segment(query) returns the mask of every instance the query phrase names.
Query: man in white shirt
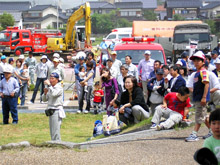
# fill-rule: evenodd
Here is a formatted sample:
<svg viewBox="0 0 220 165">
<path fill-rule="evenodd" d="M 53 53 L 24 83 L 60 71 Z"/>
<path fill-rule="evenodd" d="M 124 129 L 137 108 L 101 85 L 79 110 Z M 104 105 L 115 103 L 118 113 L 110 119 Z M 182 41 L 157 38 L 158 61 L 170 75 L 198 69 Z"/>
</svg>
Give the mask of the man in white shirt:
<svg viewBox="0 0 220 165">
<path fill-rule="evenodd" d="M 117 77 L 120 72 L 120 68 L 122 64 L 122 62 L 120 60 L 116 59 L 117 55 L 117 52 L 116 51 L 112 51 L 111 53 L 111 57 L 113 61 L 112 68 L 112 69 L 116 70 L 117 74 L 115 78 L 117 78 Z"/>
<path fill-rule="evenodd" d="M 128 68 L 128 74 L 133 76 L 136 77 L 136 78 L 138 82 L 139 75 L 138 77 L 138 72 L 137 67 L 133 64 L 132 63 L 132 57 L 128 55 L 125 57 L 125 62 Z"/>
<path fill-rule="evenodd" d="M 6 56 L 4 55 L 1 56 L 0 70 L 0 79 L 2 80 L 4 77 L 4 72 L 3 74 L 4 70 L 8 64 L 7 63 Z"/>
</svg>

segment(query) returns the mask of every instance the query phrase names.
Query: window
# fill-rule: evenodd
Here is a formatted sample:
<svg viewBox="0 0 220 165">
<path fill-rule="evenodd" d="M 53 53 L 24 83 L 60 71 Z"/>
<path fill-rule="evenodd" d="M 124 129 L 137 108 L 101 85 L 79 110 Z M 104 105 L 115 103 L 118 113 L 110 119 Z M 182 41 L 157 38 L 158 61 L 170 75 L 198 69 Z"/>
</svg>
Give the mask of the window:
<svg viewBox="0 0 220 165">
<path fill-rule="evenodd" d="M 39 17 L 41 15 L 38 13 L 31 13 L 31 17 Z"/>
<path fill-rule="evenodd" d="M 12 40 L 20 39 L 19 38 L 19 32 L 13 32 L 12 35 Z"/>
<path fill-rule="evenodd" d="M 114 34 L 110 35 L 105 39 L 116 39 L 116 35 Z"/>
<path fill-rule="evenodd" d="M 119 39 L 130 37 L 130 35 L 128 34 L 119 34 Z"/>
<path fill-rule="evenodd" d="M 121 16 L 128 16 L 128 12 L 126 11 L 121 11 Z"/>
<path fill-rule="evenodd" d="M 129 16 L 136 16 L 136 12 L 134 11 L 129 11 Z"/>
<path fill-rule="evenodd" d="M 139 62 L 143 59 L 144 59 L 143 55 L 145 51 L 146 50 L 118 50 L 117 53 L 117 59 L 121 61 L 124 65 L 125 61 L 125 57 L 128 55 L 130 55 L 132 58 L 132 63 L 136 65 L 138 65 Z M 151 52 L 151 57 L 152 59 L 162 61 L 160 62 L 164 64 L 164 58 L 163 54 L 161 50 L 150 50 Z"/>
<path fill-rule="evenodd" d="M 22 38 L 29 38 L 29 33 L 27 32 L 23 32 L 22 34 Z"/>
</svg>

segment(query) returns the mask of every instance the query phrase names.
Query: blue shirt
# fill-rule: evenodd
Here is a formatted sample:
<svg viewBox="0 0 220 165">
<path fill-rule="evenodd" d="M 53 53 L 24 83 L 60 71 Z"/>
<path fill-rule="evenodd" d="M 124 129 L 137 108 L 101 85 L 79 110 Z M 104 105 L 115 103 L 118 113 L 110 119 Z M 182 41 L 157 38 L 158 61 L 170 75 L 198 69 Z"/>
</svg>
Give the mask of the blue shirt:
<svg viewBox="0 0 220 165">
<path fill-rule="evenodd" d="M 0 86 L 0 93 L 3 93 L 3 95 L 8 95 L 6 96 L 12 95 L 10 94 L 14 92 L 17 93 L 19 92 L 19 86 L 17 81 L 14 77 L 10 77 L 10 78 L 7 82 L 5 78 L 2 80 L 1 79 Z"/>
<path fill-rule="evenodd" d="M 154 61 L 153 59 L 149 59 L 147 62 L 145 59 L 143 59 L 139 62 L 138 66 L 138 70 L 139 76 L 140 74 L 143 81 L 147 81 L 149 78 L 150 72 L 154 71 Z"/>
<path fill-rule="evenodd" d="M 203 82 L 209 82 L 209 78 L 208 71 L 204 69 L 201 70 L 196 72 L 195 77 L 194 75 L 193 86 L 193 101 L 197 101 L 197 102 L 199 101 L 200 102 L 203 96 L 205 85 Z M 210 87 L 209 89 L 206 97 L 206 101 L 209 101 L 210 99 Z"/>
</svg>

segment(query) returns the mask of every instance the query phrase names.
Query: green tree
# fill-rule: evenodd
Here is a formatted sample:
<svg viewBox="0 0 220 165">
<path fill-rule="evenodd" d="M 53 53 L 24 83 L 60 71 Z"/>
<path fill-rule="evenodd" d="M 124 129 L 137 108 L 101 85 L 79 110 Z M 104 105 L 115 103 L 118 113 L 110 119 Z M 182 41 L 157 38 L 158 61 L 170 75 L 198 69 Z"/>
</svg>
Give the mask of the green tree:
<svg viewBox="0 0 220 165">
<path fill-rule="evenodd" d="M 112 29 L 122 27 L 131 27 L 132 25 L 133 24 L 126 19 L 122 18 L 118 18 L 117 15 L 117 11 L 111 11 L 110 13 L 106 14 L 100 14 L 94 13 L 91 18 L 92 24 L 92 33 L 95 34 L 104 34 L 109 33 Z"/>
<path fill-rule="evenodd" d="M 176 14 L 173 16 L 173 20 L 176 21 L 180 21 L 185 20 L 185 18 L 178 14 Z"/>
<path fill-rule="evenodd" d="M 5 29 L 6 29 L 7 26 L 13 26 L 14 24 L 14 19 L 12 15 L 8 13 L 4 12 L 1 16 L 0 14 L 0 23 L 2 28 Z"/>
<path fill-rule="evenodd" d="M 153 21 L 157 20 L 157 16 L 155 12 L 154 14 L 154 11 L 150 10 L 144 10 L 143 15 L 144 18 L 149 21 Z"/>
<path fill-rule="evenodd" d="M 206 23 L 210 26 L 211 32 L 212 34 L 216 34 L 217 32 L 216 26 L 216 22 L 213 20 L 205 20 L 205 24 Z"/>
</svg>

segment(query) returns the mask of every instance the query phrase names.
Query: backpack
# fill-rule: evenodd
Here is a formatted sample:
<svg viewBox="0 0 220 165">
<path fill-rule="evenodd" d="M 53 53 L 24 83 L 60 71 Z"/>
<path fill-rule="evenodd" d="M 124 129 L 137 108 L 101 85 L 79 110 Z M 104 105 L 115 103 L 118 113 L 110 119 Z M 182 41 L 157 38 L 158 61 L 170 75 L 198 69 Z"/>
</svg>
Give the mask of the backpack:
<svg viewBox="0 0 220 165">
<path fill-rule="evenodd" d="M 95 126 L 93 132 L 93 137 L 95 137 L 99 135 L 103 134 L 103 126 L 101 121 L 100 120 L 96 120 L 94 124 L 95 124 Z"/>
</svg>

